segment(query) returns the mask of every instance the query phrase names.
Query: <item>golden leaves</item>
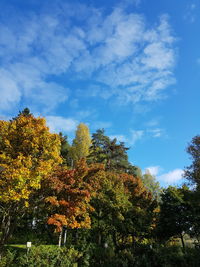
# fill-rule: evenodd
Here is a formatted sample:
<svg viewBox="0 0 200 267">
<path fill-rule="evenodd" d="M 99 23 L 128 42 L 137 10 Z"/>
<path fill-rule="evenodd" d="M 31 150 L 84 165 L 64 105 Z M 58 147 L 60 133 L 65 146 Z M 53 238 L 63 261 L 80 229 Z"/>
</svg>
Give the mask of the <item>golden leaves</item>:
<svg viewBox="0 0 200 267">
<path fill-rule="evenodd" d="M 22 114 L 9 122 L 4 121 L 0 121 L 0 130 L 1 134 L 0 143 L 0 164 L 1 168 L 0 185 L 0 201 L 6 202 L 11 201 L 19 201 L 22 199 L 28 199 L 31 192 L 40 188 L 40 183 L 41 179 L 46 177 L 52 170 L 53 168 L 61 162 L 60 151 L 60 140 L 58 135 L 50 133 L 48 128 L 45 123 L 45 119 L 41 118 L 36 118 L 32 115 L 26 116 Z"/>
</svg>

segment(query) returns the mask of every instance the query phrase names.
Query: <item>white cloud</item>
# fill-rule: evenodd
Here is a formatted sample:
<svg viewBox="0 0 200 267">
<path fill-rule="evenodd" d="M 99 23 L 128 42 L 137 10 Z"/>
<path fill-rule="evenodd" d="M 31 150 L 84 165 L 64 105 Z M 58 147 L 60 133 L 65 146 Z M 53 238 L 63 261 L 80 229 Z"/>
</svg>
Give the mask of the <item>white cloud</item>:
<svg viewBox="0 0 200 267">
<path fill-rule="evenodd" d="M 47 124 L 51 131 L 54 132 L 58 133 L 61 132 L 65 133 L 66 132 L 71 132 L 76 130 L 76 126 L 78 125 L 78 121 L 75 120 L 71 118 L 66 118 L 58 116 L 46 116 L 46 118 Z"/>
<path fill-rule="evenodd" d="M 160 166 L 152 166 L 148 167 L 144 170 L 146 171 L 144 172 L 149 171 L 151 175 L 156 176 L 160 173 L 161 169 L 162 170 Z"/>
<path fill-rule="evenodd" d="M 45 110 L 49 111 L 70 97 L 70 89 L 65 87 L 58 77 L 65 76 L 69 79 L 84 81 L 90 80 L 91 85 L 100 83 L 100 85 L 89 89 L 89 95 L 86 90 L 82 88 L 82 94 L 105 99 L 114 97 L 124 104 L 153 101 L 162 98 L 165 90 L 175 82 L 173 71 L 175 61 L 174 38 L 171 31 L 167 16 L 162 16 L 156 26 L 150 28 L 141 14 L 127 13 L 124 8 L 115 7 L 111 13 L 105 16 L 101 10 L 86 6 L 60 2 L 60 4 L 39 13 L 27 13 L 26 17 L 18 13 L 11 24 L 8 17 L 0 27 L 0 51 L 1 67 L 0 74 L 3 78 L 0 87 L 0 94 L 4 101 L 0 102 L 2 110 L 11 109 L 13 104 L 18 105 L 22 99 L 26 103 L 43 106 Z"/>
<path fill-rule="evenodd" d="M 163 182 L 169 185 L 170 184 L 175 184 L 179 182 L 183 179 L 183 175 L 184 171 L 181 169 L 176 169 L 174 170 L 173 170 L 167 173 L 161 175 L 157 177 L 160 182 Z"/>
</svg>

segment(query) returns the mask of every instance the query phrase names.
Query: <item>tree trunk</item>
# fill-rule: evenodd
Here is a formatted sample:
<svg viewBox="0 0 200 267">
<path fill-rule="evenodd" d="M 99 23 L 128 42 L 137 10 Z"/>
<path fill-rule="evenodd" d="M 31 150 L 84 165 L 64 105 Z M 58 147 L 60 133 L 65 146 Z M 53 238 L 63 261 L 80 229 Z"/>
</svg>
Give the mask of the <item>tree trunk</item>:
<svg viewBox="0 0 200 267">
<path fill-rule="evenodd" d="M 62 245 L 62 239 L 63 231 L 63 227 L 59 235 L 59 241 L 58 246 L 61 247 Z"/>
<path fill-rule="evenodd" d="M 64 232 L 64 239 L 63 244 L 65 247 L 66 243 L 67 233 L 67 229 L 65 229 Z"/>
<path fill-rule="evenodd" d="M 180 236 L 183 249 L 184 253 L 185 251 L 185 245 L 182 233 L 181 232 Z"/>
</svg>

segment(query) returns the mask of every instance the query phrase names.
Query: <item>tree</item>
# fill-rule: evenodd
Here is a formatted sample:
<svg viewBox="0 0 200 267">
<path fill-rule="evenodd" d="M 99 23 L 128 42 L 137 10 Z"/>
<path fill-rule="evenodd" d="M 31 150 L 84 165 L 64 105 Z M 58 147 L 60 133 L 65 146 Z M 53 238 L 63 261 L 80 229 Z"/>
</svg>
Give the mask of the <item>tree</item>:
<svg viewBox="0 0 200 267">
<path fill-rule="evenodd" d="M 112 172 L 104 170 L 98 173 L 98 179 L 96 181 L 98 185 L 96 193 L 91 199 L 91 203 L 94 208 L 94 212 L 91 214 L 92 220 L 92 229 L 93 233 L 92 238 L 99 246 L 103 246 L 104 242 L 112 242 L 117 249 L 118 244 L 117 239 L 117 233 L 120 228 L 120 226 L 124 224 L 125 219 L 124 215 L 130 207 L 129 198 L 129 193 L 125 192 L 125 188 L 122 180 L 119 174 Z"/>
<path fill-rule="evenodd" d="M 192 164 L 186 168 L 185 169 L 184 175 L 188 180 L 192 186 L 190 201 L 191 203 L 191 211 L 193 215 L 192 225 L 190 233 L 191 236 L 196 238 L 199 244 L 200 244 L 200 135 L 198 135 L 193 138 L 191 142 L 187 148 L 187 152 L 189 153 L 190 157 L 192 160 Z"/>
<path fill-rule="evenodd" d="M 130 166 L 130 164 L 128 161 L 127 151 L 128 149 L 122 141 L 118 143 L 116 138 L 112 139 L 112 140 L 107 136 L 104 133 L 104 129 L 98 129 L 92 136 L 92 145 L 90 149 L 90 153 L 89 158 L 90 161 L 100 163 L 104 163 L 107 170 L 124 171 L 128 170 Z"/>
<path fill-rule="evenodd" d="M 86 158 L 87 157 L 89 153 L 89 149 L 91 144 L 91 139 L 89 131 L 89 129 L 85 124 L 81 123 L 77 127 L 75 139 L 74 138 L 71 150 L 71 154 L 74 161 L 76 162 L 82 158 Z"/>
<path fill-rule="evenodd" d="M 162 196 L 162 200 L 160 206 L 160 211 L 157 231 L 159 239 L 165 241 L 169 240 L 172 237 L 176 236 L 180 237 L 182 244 L 183 248 L 185 247 L 184 242 L 183 236 L 185 232 L 188 232 L 192 225 L 191 220 L 192 217 L 190 201 L 189 202 L 188 195 L 189 189 L 185 186 L 178 188 L 170 186 L 163 192 Z"/>
<path fill-rule="evenodd" d="M 121 174 L 121 179 L 123 180 L 126 191 L 130 194 L 129 201 L 131 205 L 125 216 L 125 221 L 123 225 L 123 234 L 124 238 L 128 241 L 129 246 L 135 247 L 136 243 L 140 244 L 142 242 L 146 239 L 150 239 L 152 236 L 152 232 L 155 227 L 155 220 L 157 212 L 157 201 L 154 200 L 151 193 L 147 191 L 140 177 L 135 177 L 128 174 Z M 131 244 L 129 243 L 131 239 Z"/>
<path fill-rule="evenodd" d="M 17 217 L 23 212 L 25 207 L 28 207 L 28 201 L 31 194 L 40 188 L 41 182 L 53 169 L 57 165 L 61 163 L 60 152 L 60 140 L 58 135 L 49 133 L 49 129 L 46 125 L 45 119 L 41 118 L 36 118 L 26 110 L 10 121 L 0 121 L 0 130 L 1 134 L 0 141 L 0 188 L 1 220 L 1 238 L 0 242 L 2 246 L 6 242 L 15 226 Z"/>
<path fill-rule="evenodd" d="M 71 148 L 71 146 L 68 141 L 68 137 L 67 136 L 63 136 L 63 135 L 60 131 L 59 135 L 61 143 L 61 154 L 63 161 L 63 165 L 71 166 L 72 164 L 72 159 L 70 154 Z"/>
<path fill-rule="evenodd" d="M 152 175 L 151 174 L 151 173 L 147 170 L 145 174 L 142 176 L 142 180 L 144 185 L 148 191 L 152 193 L 153 198 L 156 199 L 159 203 L 161 199 L 162 188 L 161 190 L 160 185 L 158 181 L 156 181 L 156 177 Z"/>
<path fill-rule="evenodd" d="M 44 190 L 48 192 L 48 196 L 46 197 L 45 201 L 50 204 L 49 209 L 50 215 L 48 219 L 48 224 L 56 225 L 55 232 L 60 232 L 63 226 L 73 229 L 74 228 L 90 228 L 90 220 L 89 211 L 92 209 L 89 202 L 91 195 L 87 183 L 83 180 L 88 173 L 88 169 L 83 158 L 77 165 L 76 169 L 69 170 L 62 167 L 58 167 L 56 171 L 49 177 L 44 182 Z"/>
<path fill-rule="evenodd" d="M 191 158 L 193 161 L 191 165 L 185 169 L 185 173 L 184 176 L 192 183 L 196 186 L 196 190 L 199 191 L 200 191 L 200 135 L 196 135 L 192 140 L 190 145 L 188 146 L 187 151 L 190 154 Z"/>
</svg>

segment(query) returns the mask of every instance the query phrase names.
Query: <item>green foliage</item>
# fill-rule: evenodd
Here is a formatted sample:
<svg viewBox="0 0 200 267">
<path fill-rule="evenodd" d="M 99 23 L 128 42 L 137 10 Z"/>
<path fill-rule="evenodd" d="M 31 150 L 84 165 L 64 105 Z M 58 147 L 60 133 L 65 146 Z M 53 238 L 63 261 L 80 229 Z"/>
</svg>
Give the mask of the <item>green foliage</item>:
<svg viewBox="0 0 200 267">
<path fill-rule="evenodd" d="M 161 190 L 160 185 L 158 181 L 156 181 L 156 177 L 152 175 L 151 174 L 150 172 L 147 172 L 142 176 L 142 180 L 144 185 L 148 191 L 152 193 L 153 198 L 159 202 L 161 201 L 161 197 L 162 189 Z"/>
<path fill-rule="evenodd" d="M 183 188 L 178 188 L 170 186 L 166 189 L 162 195 L 162 201 L 160 206 L 160 210 L 158 226 L 157 231 L 158 229 L 158 237 L 162 240 L 169 240 L 169 238 L 177 235 L 181 238 L 183 247 L 184 247 L 183 234 L 184 232 L 188 232 L 192 225 L 191 222 L 191 207 L 187 197 L 189 189 L 185 186 L 181 187 Z"/>
<path fill-rule="evenodd" d="M 128 172 L 129 170 L 133 170 L 133 168 L 129 162 L 128 161 L 127 151 L 128 149 L 123 142 L 118 142 L 116 138 L 112 140 L 107 136 L 104 133 L 104 129 L 98 129 L 92 136 L 92 144 L 90 148 L 90 153 L 89 158 L 88 156 L 90 162 L 100 163 L 104 163 L 107 170 Z"/>
<path fill-rule="evenodd" d="M 6 252 L 1 255 L 0 262 L 0 267 L 6 267 L 11 266 L 13 265 L 15 260 L 16 252 L 14 251 L 7 250 Z"/>
<path fill-rule="evenodd" d="M 0 262 L 0 267 L 13 267 L 17 266 L 24 267 L 42 267 L 46 266 L 51 267 L 67 267 L 78 266 L 78 261 L 80 261 L 83 255 L 72 247 L 70 248 L 60 248 L 56 246 L 39 245 L 41 246 L 33 247 L 31 248 L 27 254 L 26 250 L 22 252 L 16 252 L 16 250 L 10 249 L 7 250 L 2 258 Z"/>
<path fill-rule="evenodd" d="M 188 146 L 187 151 L 189 154 L 192 160 L 193 160 L 191 165 L 185 169 L 185 177 L 191 182 L 195 185 L 197 190 L 200 190 L 200 136 L 198 135 L 192 139 L 192 140 L 190 145 Z"/>
<path fill-rule="evenodd" d="M 199 246 L 200 242 L 200 135 L 198 135 L 193 138 L 191 142 L 187 148 L 187 152 L 189 153 L 190 157 L 192 160 L 192 164 L 186 168 L 185 167 L 185 171 L 184 175 L 188 180 L 193 187 L 193 188 L 190 193 L 190 197 L 189 201 L 191 205 L 192 225 L 191 229 L 190 230 L 190 235 L 194 238 L 195 238 Z"/>
<path fill-rule="evenodd" d="M 60 131 L 59 135 L 61 143 L 61 155 L 63 159 L 63 165 L 71 166 L 72 164 L 71 151 L 71 147 L 68 141 L 68 137 L 67 136 L 63 136 L 63 135 Z"/>
<path fill-rule="evenodd" d="M 110 247 L 107 248 L 96 245 L 90 246 L 89 250 L 79 252 L 75 247 L 63 248 L 59 248 L 56 246 L 44 246 L 32 247 L 27 255 L 26 250 L 18 251 L 11 249 L 6 250 L 0 261 L 0 267 L 47 267 L 73 267 L 82 266 L 80 267 L 94 266 L 98 267 L 103 266 L 107 267 L 112 266 L 118 266 L 127 267 L 131 266 L 140 267 L 177 267 L 175 266 L 186 267 L 190 266 L 199 267 L 200 257 L 199 249 L 191 248 L 186 248 L 185 252 L 178 246 L 159 246 L 155 244 L 153 247 L 146 245 L 140 245 L 135 248 L 127 248 L 117 251 Z"/>
<path fill-rule="evenodd" d="M 56 246 L 37 246 L 39 247 L 35 247 L 31 248 L 27 255 L 22 256 L 19 260 L 19 262 L 20 266 L 25 267 L 41 267 L 46 266 L 51 267 L 58 266 L 63 267 L 67 266 L 71 267 L 71 266 L 75 265 L 81 256 L 81 254 L 73 248 L 68 249 L 55 247 Z"/>
</svg>

